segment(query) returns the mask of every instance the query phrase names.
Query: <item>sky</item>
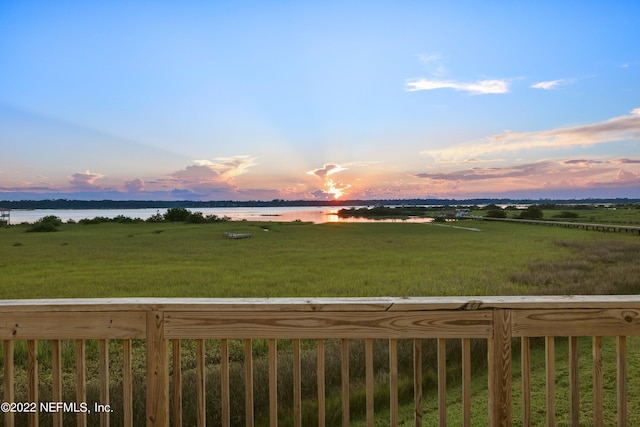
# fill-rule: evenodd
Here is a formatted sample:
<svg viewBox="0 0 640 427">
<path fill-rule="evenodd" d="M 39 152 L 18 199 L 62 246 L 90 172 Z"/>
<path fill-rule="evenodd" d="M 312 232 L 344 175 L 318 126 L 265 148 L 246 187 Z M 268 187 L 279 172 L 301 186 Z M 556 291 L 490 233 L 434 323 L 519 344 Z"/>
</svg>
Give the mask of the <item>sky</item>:
<svg viewBox="0 0 640 427">
<path fill-rule="evenodd" d="M 107 2 L 0 0 L 0 200 L 38 199 L 189 200 L 301 200 L 437 198 L 563 198 L 640 197 L 640 2 L 634 1 L 359 1 L 111 1 Z"/>
</svg>

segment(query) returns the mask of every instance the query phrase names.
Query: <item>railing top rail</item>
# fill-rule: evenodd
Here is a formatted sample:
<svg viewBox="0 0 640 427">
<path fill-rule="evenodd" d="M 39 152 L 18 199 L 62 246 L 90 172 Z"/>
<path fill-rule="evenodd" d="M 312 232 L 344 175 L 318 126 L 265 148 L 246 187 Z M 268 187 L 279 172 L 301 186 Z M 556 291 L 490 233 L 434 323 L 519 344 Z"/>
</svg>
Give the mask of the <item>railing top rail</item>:
<svg viewBox="0 0 640 427">
<path fill-rule="evenodd" d="M 475 310 L 492 309 L 579 309 L 640 308 L 640 295 L 600 295 L 582 296 L 474 296 L 397 298 L 393 297 L 365 298 L 350 297 L 346 298 L 153 298 L 101 298 L 0 300 L 0 312 L 14 312 L 18 310 L 22 312 L 97 311 L 271 311 L 296 311 L 300 312 L 333 311 L 368 311 L 372 312 L 389 311 Z"/>
</svg>

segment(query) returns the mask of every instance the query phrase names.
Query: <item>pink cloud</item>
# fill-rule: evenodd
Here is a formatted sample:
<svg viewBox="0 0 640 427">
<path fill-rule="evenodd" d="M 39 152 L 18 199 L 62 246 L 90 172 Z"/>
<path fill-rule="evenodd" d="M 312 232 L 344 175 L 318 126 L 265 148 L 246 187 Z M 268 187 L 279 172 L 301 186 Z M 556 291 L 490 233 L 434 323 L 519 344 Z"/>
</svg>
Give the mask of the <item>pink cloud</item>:
<svg viewBox="0 0 640 427">
<path fill-rule="evenodd" d="M 88 169 L 84 172 L 78 172 L 70 176 L 69 183 L 74 187 L 81 189 L 96 189 L 101 187 L 95 183 L 95 181 L 104 177 L 105 175 L 100 174 L 96 173 L 91 173 Z"/>
</svg>

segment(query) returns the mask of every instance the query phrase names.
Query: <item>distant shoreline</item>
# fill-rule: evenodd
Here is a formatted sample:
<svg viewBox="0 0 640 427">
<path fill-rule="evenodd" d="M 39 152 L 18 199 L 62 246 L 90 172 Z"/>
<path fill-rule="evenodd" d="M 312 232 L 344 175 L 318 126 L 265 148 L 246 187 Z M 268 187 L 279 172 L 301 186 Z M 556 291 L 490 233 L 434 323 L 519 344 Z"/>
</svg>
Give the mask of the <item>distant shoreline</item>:
<svg viewBox="0 0 640 427">
<path fill-rule="evenodd" d="M 556 199 L 512 199 L 490 198 L 458 199 L 438 199 L 426 198 L 424 199 L 387 199 L 365 200 L 287 200 L 277 199 L 269 201 L 196 201 L 185 200 L 175 201 L 145 200 L 77 200 L 61 199 L 39 200 L 0 200 L 0 207 L 12 209 L 129 209 L 155 208 L 160 209 L 176 207 L 193 208 L 221 208 L 244 207 L 313 207 L 385 206 L 472 206 L 494 204 L 498 205 L 523 204 L 549 204 L 574 205 L 613 204 L 617 205 L 640 204 L 640 199 L 618 198 Z"/>
</svg>

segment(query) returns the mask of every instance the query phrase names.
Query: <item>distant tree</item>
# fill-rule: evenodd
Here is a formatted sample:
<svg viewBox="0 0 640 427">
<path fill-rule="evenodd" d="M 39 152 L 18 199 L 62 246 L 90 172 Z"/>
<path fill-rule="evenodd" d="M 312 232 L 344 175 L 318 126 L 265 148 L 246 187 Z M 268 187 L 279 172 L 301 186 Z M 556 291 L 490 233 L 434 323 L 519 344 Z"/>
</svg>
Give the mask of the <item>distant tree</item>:
<svg viewBox="0 0 640 427">
<path fill-rule="evenodd" d="M 188 209 L 180 207 L 171 208 L 167 209 L 167 211 L 164 215 L 164 221 L 175 222 L 187 221 L 192 214 Z"/>
<path fill-rule="evenodd" d="M 146 222 L 155 223 L 163 222 L 164 220 L 164 216 L 157 211 L 156 214 L 151 215 L 150 217 L 146 219 Z"/>
<path fill-rule="evenodd" d="M 186 222 L 199 224 L 203 223 L 206 223 L 207 221 L 202 212 L 197 211 L 192 213 L 186 218 Z"/>
<path fill-rule="evenodd" d="M 534 205 L 530 205 L 529 207 L 520 214 L 520 218 L 524 219 L 535 220 L 542 219 L 544 215 L 542 209 L 538 206 Z"/>
<path fill-rule="evenodd" d="M 494 209 L 490 210 L 486 213 L 485 217 L 490 218 L 506 218 L 507 214 L 505 210 L 498 208 L 499 209 Z"/>
<path fill-rule="evenodd" d="M 30 228 L 25 231 L 27 232 L 53 232 L 58 231 L 58 227 L 62 224 L 62 220 L 56 216 L 51 215 L 47 216 L 41 218 L 33 224 Z"/>
</svg>

